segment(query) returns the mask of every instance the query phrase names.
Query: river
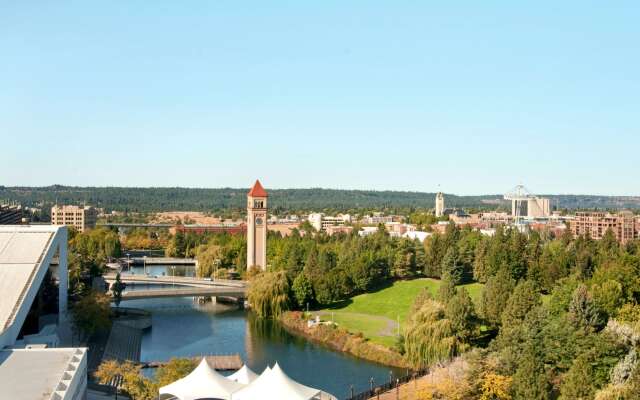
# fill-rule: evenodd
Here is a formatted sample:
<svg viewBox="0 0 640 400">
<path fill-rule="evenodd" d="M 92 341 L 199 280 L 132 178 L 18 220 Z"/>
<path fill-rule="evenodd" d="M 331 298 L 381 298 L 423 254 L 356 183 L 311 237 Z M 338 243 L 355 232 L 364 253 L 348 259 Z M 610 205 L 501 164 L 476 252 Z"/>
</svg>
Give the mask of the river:
<svg viewBox="0 0 640 400">
<path fill-rule="evenodd" d="M 142 361 L 152 361 L 167 360 L 172 357 L 196 356 L 200 354 L 231 354 L 238 353 L 252 370 L 260 372 L 268 365 L 272 365 L 277 361 L 292 378 L 304 384 L 324 390 L 340 398 L 348 397 L 352 384 L 356 393 L 369 387 L 371 378 L 378 384 L 389 380 L 390 372 L 397 375 L 407 372 L 373 363 L 331 350 L 300 337 L 291 335 L 277 322 L 257 318 L 250 312 L 222 304 L 197 304 L 190 298 L 165 298 L 122 301 L 122 306 L 146 309 L 152 313 L 153 327 L 143 334 L 141 356 Z M 163 272 L 159 269 L 153 272 Z"/>
</svg>

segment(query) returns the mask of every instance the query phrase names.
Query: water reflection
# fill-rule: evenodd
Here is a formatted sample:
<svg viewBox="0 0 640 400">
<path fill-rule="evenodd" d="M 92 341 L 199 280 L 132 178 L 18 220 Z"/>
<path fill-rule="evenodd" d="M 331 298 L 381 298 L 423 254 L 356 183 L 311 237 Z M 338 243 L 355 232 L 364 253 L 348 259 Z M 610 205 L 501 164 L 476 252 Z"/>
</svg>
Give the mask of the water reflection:
<svg viewBox="0 0 640 400">
<path fill-rule="evenodd" d="M 333 351 L 290 334 L 277 322 L 257 318 L 254 314 L 225 305 L 208 303 L 203 305 L 195 303 L 191 298 L 174 298 L 170 299 L 153 299 L 124 301 L 121 305 L 148 309 L 152 312 L 153 328 L 145 333 L 143 337 L 141 357 L 143 361 L 167 360 L 172 357 L 184 357 L 208 354 L 228 354 L 239 353 L 252 370 L 260 372 L 268 365 L 272 365 L 277 361 L 292 378 L 310 386 L 317 387 L 332 393 L 341 398 L 348 396 L 349 386 L 353 384 L 356 391 L 368 389 L 370 376 L 379 384 L 388 380 L 390 368 L 361 360 L 354 357 Z M 395 374 L 400 374 L 404 371 L 391 369 Z"/>
</svg>

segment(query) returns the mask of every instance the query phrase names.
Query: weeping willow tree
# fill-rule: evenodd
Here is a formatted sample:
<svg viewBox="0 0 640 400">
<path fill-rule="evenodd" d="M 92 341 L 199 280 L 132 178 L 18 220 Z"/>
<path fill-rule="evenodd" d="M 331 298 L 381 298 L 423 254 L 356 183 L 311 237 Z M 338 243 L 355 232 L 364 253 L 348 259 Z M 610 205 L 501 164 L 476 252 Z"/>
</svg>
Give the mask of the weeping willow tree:
<svg viewBox="0 0 640 400">
<path fill-rule="evenodd" d="M 431 299 L 423 299 L 422 304 L 416 312 L 412 315 L 405 331 L 405 340 L 404 344 L 406 353 L 407 360 L 412 364 L 414 368 L 424 368 L 435 363 L 449 359 L 458 354 L 464 350 L 465 345 L 458 340 L 456 336 L 450 320 L 445 318 L 445 314 L 444 307 L 438 302 Z"/>
<path fill-rule="evenodd" d="M 290 285 L 287 277 L 285 271 L 278 271 L 276 272 L 265 272 L 255 277 L 251 282 L 248 294 L 248 300 L 256 314 L 261 317 L 272 317 L 276 318 L 289 309 L 290 291 Z"/>
</svg>

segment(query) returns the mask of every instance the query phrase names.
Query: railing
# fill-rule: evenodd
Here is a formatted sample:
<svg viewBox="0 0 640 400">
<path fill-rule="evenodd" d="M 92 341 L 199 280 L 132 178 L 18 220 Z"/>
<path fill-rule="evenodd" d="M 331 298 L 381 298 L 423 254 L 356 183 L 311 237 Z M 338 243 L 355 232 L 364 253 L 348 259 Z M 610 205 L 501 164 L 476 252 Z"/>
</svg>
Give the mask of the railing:
<svg viewBox="0 0 640 400">
<path fill-rule="evenodd" d="M 350 396 L 345 399 L 348 400 L 366 400 L 371 399 L 384 393 L 396 388 L 401 385 L 412 381 L 429 373 L 429 369 L 424 369 L 408 373 L 404 376 L 392 378 L 386 383 L 375 386 L 373 378 L 370 381 L 370 389 L 354 394 L 352 386 Z"/>
</svg>

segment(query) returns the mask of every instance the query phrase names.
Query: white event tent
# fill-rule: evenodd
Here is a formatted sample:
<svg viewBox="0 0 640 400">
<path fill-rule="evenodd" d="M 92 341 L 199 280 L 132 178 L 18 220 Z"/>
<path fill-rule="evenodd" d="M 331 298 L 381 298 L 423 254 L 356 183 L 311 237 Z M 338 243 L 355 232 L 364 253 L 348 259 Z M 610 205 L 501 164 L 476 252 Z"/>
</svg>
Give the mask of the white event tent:
<svg viewBox="0 0 640 400">
<path fill-rule="evenodd" d="M 187 376 L 159 389 L 160 400 L 176 398 L 180 400 L 215 399 L 231 400 L 232 394 L 243 388 L 245 385 L 226 378 L 210 367 L 205 358 L 203 358 L 199 365 Z"/>
<path fill-rule="evenodd" d="M 272 368 L 268 367 L 258 376 L 245 365 L 235 373 L 227 377 L 223 376 L 210 367 L 204 357 L 197 368 L 185 377 L 159 389 L 160 400 L 188 400 L 211 399 L 236 400 L 338 400 L 333 396 L 320 390 L 303 385 L 295 381 L 286 375 L 277 363 Z"/>
<path fill-rule="evenodd" d="M 232 400 L 252 400 L 267 399 L 290 400 L 336 400 L 335 397 L 318 389 L 315 389 L 301 384 L 288 377 L 276 363 L 271 370 L 267 369 L 254 381 L 250 384 L 236 392 L 232 396 Z"/>
<path fill-rule="evenodd" d="M 245 365 L 241 369 L 230 375 L 226 378 L 231 380 L 242 384 L 247 385 L 251 383 L 257 379 L 260 376 L 254 372 Z"/>
</svg>

